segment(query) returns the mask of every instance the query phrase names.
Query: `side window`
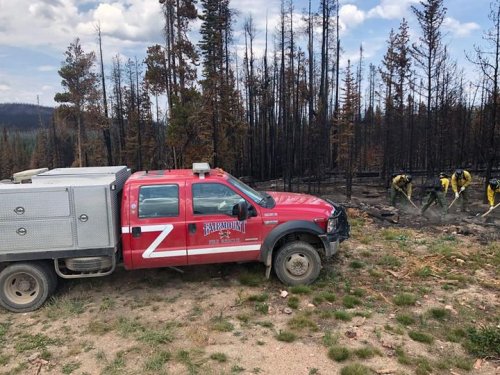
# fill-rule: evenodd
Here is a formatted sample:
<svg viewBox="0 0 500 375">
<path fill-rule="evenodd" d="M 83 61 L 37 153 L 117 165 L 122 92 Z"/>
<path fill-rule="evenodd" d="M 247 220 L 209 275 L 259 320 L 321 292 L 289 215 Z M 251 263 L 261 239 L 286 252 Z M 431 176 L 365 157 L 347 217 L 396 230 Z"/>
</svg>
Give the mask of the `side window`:
<svg viewBox="0 0 500 375">
<path fill-rule="evenodd" d="M 243 198 L 228 187 L 222 184 L 212 183 L 197 183 L 192 185 L 193 207 L 194 214 L 219 214 L 232 215 L 234 205 L 243 200 Z"/>
<path fill-rule="evenodd" d="M 174 217 L 179 216 L 179 189 L 178 185 L 152 185 L 148 186 L 141 186 L 139 192 L 139 217 L 142 218 L 165 217 Z"/>
</svg>

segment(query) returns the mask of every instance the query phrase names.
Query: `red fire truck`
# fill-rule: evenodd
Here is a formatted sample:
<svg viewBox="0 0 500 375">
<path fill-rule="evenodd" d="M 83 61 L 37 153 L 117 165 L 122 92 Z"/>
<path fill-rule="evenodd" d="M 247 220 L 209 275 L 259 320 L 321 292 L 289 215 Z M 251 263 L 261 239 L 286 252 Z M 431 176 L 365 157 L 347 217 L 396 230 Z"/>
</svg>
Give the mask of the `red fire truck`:
<svg viewBox="0 0 500 375">
<path fill-rule="evenodd" d="M 32 182 L 25 184 L 0 184 L 0 259 L 3 269 L 0 273 L 0 304 L 11 312 L 34 311 L 55 291 L 58 278 L 100 277 L 112 273 L 120 261 L 126 269 L 154 268 L 230 262 L 263 262 L 266 266 L 266 277 L 269 277 L 272 269 L 282 282 L 289 285 L 312 283 L 318 276 L 321 268 L 321 257 L 327 259 L 336 253 L 341 242 L 349 237 L 349 226 L 344 208 L 329 201 L 310 195 L 280 192 L 258 192 L 221 169 L 211 169 L 207 163 L 195 163 L 192 169 L 131 172 L 125 167 L 62 168 L 44 172 L 32 177 Z"/>
</svg>

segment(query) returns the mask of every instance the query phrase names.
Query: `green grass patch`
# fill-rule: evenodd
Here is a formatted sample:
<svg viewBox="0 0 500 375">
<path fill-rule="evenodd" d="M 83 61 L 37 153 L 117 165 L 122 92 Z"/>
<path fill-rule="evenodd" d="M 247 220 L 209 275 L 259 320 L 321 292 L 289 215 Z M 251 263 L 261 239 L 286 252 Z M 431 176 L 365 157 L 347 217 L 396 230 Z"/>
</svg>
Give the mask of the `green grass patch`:
<svg viewBox="0 0 500 375">
<path fill-rule="evenodd" d="M 361 364 L 357 363 L 354 363 L 343 367 L 340 372 L 340 375 L 369 375 L 373 373 L 369 368 Z"/>
<path fill-rule="evenodd" d="M 245 368 L 242 367 L 238 365 L 233 365 L 231 368 L 231 373 L 234 374 L 238 374 L 245 371 Z"/>
<path fill-rule="evenodd" d="M 4 366 L 8 364 L 10 360 L 11 356 L 9 355 L 4 354 L 0 354 L 0 366 Z"/>
<path fill-rule="evenodd" d="M 399 239 L 405 236 L 404 232 L 403 232 L 400 230 L 388 228 L 381 230 L 381 232 L 382 238 L 387 241 L 394 241 Z"/>
<path fill-rule="evenodd" d="M 243 285 L 247 286 L 256 287 L 264 283 L 265 282 L 265 278 L 259 273 L 260 274 L 254 273 L 242 273 L 239 278 L 239 282 Z"/>
<path fill-rule="evenodd" d="M 358 260 L 354 260 L 350 262 L 349 267 L 353 269 L 360 269 L 365 267 L 365 264 L 362 262 Z"/>
<path fill-rule="evenodd" d="M 93 335 L 100 336 L 105 334 L 113 330 L 113 325 L 110 323 L 105 321 L 99 320 L 92 320 L 88 325 L 86 331 L 88 333 Z"/>
<path fill-rule="evenodd" d="M 417 298 L 414 294 L 408 293 L 400 293 L 393 298 L 393 302 L 398 306 L 414 306 L 417 300 Z"/>
<path fill-rule="evenodd" d="M 134 334 L 138 332 L 142 332 L 146 329 L 145 328 L 138 320 L 134 319 L 127 318 L 122 316 L 120 316 L 117 321 L 115 325 L 115 327 L 118 331 L 121 336 L 124 337 L 129 337 Z"/>
<path fill-rule="evenodd" d="M 269 306 L 267 303 L 263 302 L 256 302 L 254 306 L 255 311 L 265 315 L 268 314 L 269 310 Z"/>
<path fill-rule="evenodd" d="M 300 294 L 304 295 L 311 294 L 312 290 L 312 288 L 306 285 L 295 285 L 297 286 L 293 286 L 290 288 L 290 292 L 294 294 Z"/>
<path fill-rule="evenodd" d="M 374 268 L 370 268 L 368 271 L 369 275 L 374 278 L 378 280 L 383 278 L 384 277 L 384 273 Z"/>
<path fill-rule="evenodd" d="M 62 373 L 65 374 L 70 374 L 81 367 L 81 362 L 70 362 L 68 363 L 63 365 L 62 368 Z"/>
<path fill-rule="evenodd" d="M 0 343 L 4 343 L 5 341 L 5 337 L 8 331 L 11 324 L 9 323 L 2 322 L 1 324 L 0 322 Z"/>
<path fill-rule="evenodd" d="M 352 320 L 352 315 L 348 312 L 344 310 L 336 310 L 334 313 L 334 315 L 335 319 L 343 321 L 348 321 Z"/>
<path fill-rule="evenodd" d="M 329 347 L 333 346 L 337 344 L 339 339 L 339 335 L 338 333 L 334 334 L 332 334 L 332 332 L 328 330 L 328 332 L 327 330 L 322 338 L 322 341 L 324 346 Z"/>
<path fill-rule="evenodd" d="M 344 307 L 349 308 L 353 308 L 356 306 L 361 305 L 361 300 L 355 296 L 351 295 L 345 295 L 342 300 Z"/>
<path fill-rule="evenodd" d="M 364 347 L 353 350 L 353 352 L 358 358 L 363 359 L 367 359 L 372 358 L 376 355 L 381 355 L 381 352 L 377 349 L 373 347 L 369 346 Z"/>
<path fill-rule="evenodd" d="M 443 308 L 432 308 L 428 310 L 427 313 L 430 317 L 436 320 L 442 321 L 448 318 L 450 314 L 451 313 L 447 310 Z"/>
<path fill-rule="evenodd" d="M 396 356 L 399 363 L 405 365 L 409 365 L 412 363 L 411 359 L 406 353 L 403 348 L 403 347 L 400 346 L 396 348 L 395 351 Z"/>
<path fill-rule="evenodd" d="M 346 360 L 350 357 L 350 353 L 347 347 L 341 346 L 332 346 L 328 351 L 328 357 L 333 360 L 337 362 L 341 362 Z"/>
<path fill-rule="evenodd" d="M 325 302 L 325 300 L 322 296 L 318 295 L 317 295 L 313 297 L 312 302 L 315 306 L 319 306 L 320 305 L 324 302 Z"/>
<path fill-rule="evenodd" d="M 238 314 L 236 317 L 238 320 L 245 324 L 248 324 L 250 320 L 250 316 L 246 314 Z"/>
<path fill-rule="evenodd" d="M 451 259 L 452 256 L 457 256 L 456 252 L 457 248 L 456 244 L 452 243 L 453 242 L 447 241 L 438 240 L 430 245 L 430 252 L 442 255 L 447 259 Z"/>
<path fill-rule="evenodd" d="M 432 366 L 428 359 L 427 359 L 423 357 L 418 357 L 418 358 L 414 360 L 414 364 L 416 365 L 415 372 L 416 375 L 428 375 L 432 374 L 433 370 Z"/>
<path fill-rule="evenodd" d="M 394 333 L 399 335 L 403 335 L 404 333 L 404 331 L 400 326 L 394 327 L 388 324 L 386 324 L 385 323 L 384 328 L 386 331 Z"/>
<path fill-rule="evenodd" d="M 153 329 L 146 329 L 138 336 L 138 340 L 147 344 L 153 347 L 157 347 L 158 345 L 170 343 L 174 341 L 173 324 L 167 324 L 161 328 Z"/>
<path fill-rule="evenodd" d="M 408 332 L 409 337 L 413 340 L 419 342 L 428 344 L 432 344 L 434 340 L 433 336 L 423 332 L 413 330 Z"/>
<path fill-rule="evenodd" d="M 397 322 L 405 326 L 407 326 L 415 324 L 416 320 L 415 319 L 412 315 L 401 313 L 403 314 L 397 314 L 396 317 Z"/>
<path fill-rule="evenodd" d="M 322 291 L 318 294 L 326 301 L 332 303 L 336 300 L 336 294 L 332 292 L 328 291 Z"/>
<path fill-rule="evenodd" d="M 117 302 L 113 299 L 109 297 L 105 297 L 101 302 L 100 306 L 99 307 L 99 311 L 102 312 L 111 310 L 115 307 L 116 303 Z"/>
<path fill-rule="evenodd" d="M 287 302 L 287 306 L 293 309 L 297 309 L 298 308 L 300 303 L 300 299 L 296 296 L 290 296 Z"/>
<path fill-rule="evenodd" d="M 210 320 L 212 330 L 222 332 L 230 332 L 234 330 L 234 325 L 225 317 L 221 314 L 220 316 L 214 317 Z"/>
<path fill-rule="evenodd" d="M 289 319 L 288 325 L 291 329 L 298 330 L 308 329 L 312 331 L 317 331 L 318 327 L 316 323 L 306 315 L 305 314 L 301 314 L 296 316 L 290 320 Z"/>
<path fill-rule="evenodd" d="M 289 343 L 295 341 L 297 337 L 293 332 L 287 331 L 286 330 L 282 331 L 280 330 L 278 334 L 277 333 L 275 337 L 278 341 L 287 342 Z"/>
<path fill-rule="evenodd" d="M 263 302 L 267 301 L 269 297 L 268 293 L 262 293 L 260 294 L 250 295 L 247 299 L 248 301 L 259 302 Z"/>
<path fill-rule="evenodd" d="M 125 365 L 126 367 L 125 356 L 125 352 L 121 351 L 116 354 L 116 355 L 112 362 L 108 363 L 102 371 L 101 373 L 103 374 L 110 375 L 120 375 L 124 373 Z"/>
<path fill-rule="evenodd" d="M 401 266 L 402 263 L 401 262 L 400 258 L 397 257 L 392 255 L 385 255 L 376 263 L 379 265 L 391 268 L 395 268 Z"/>
<path fill-rule="evenodd" d="M 226 354 L 225 353 L 217 352 L 216 353 L 212 353 L 209 358 L 220 363 L 222 363 L 227 362 L 228 358 Z"/>
<path fill-rule="evenodd" d="M 458 343 L 463 341 L 466 338 L 467 334 L 466 330 L 462 328 L 452 328 L 451 330 L 449 329 L 446 330 L 445 339 L 450 342 Z"/>
<path fill-rule="evenodd" d="M 360 288 L 354 288 L 356 289 L 352 290 L 351 294 L 358 297 L 364 297 L 366 295 L 366 291 L 364 289 Z"/>
<path fill-rule="evenodd" d="M 187 369 L 189 374 L 200 374 L 200 368 L 205 360 L 203 357 L 203 351 L 199 349 L 193 349 L 191 350 L 179 350 L 176 354 L 176 360 L 181 363 L 185 365 Z"/>
<path fill-rule="evenodd" d="M 144 370 L 152 372 L 157 373 L 161 371 L 164 367 L 165 364 L 171 359 L 171 355 L 169 352 L 165 351 L 159 351 L 157 352 L 156 352 L 151 356 L 147 359 L 144 365 Z"/>
<path fill-rule="evenodd" d="M 27 351 L 36 349 L 41 350 L 45 349 L 49 345 L 60 345 L 62 341 L 53 339 L 41 333 L 38 333 L 34 335 L 28 334 L 22 334 L 17 337 L 17 341 L 15 344 L 15 348 L 17 352 L 22 353 Z"/>
<path fill-rule="evenodd" d="M 89 299 L 88 297 L 73 297 L 63 296 L 61 297 L 52 297 L 49 303 L 45 306 L 44 310 L 48 318 L 53 319 L 59 319 L 78 315 L 82 314 L 85 310 L 85 306 Z"/>
<path fill-rule="evenodd" d="M 432 269 L 428 266 L 424 266 L 415 271 L 414 274 L 415 275 L 422 278 L 426 278 L 432 276 L 433 274 Z"/>
<path fill-rule="evenodd" d="M 479 357 L 491 357 L 496 358 L 500 357 L 500 328 L 497 326 L 488 326 L 490 327 L 474 328 L 469 328 L 466 332 L 466 337 L 465 348 L 472 354 Z"/>
<path fill-rule="evenodd" d="M 259 321 L 255 322 L 255 324 L 265 328 L 273 328 L 274 326 L 274 324 L 270 321 Z"/>
</svg>

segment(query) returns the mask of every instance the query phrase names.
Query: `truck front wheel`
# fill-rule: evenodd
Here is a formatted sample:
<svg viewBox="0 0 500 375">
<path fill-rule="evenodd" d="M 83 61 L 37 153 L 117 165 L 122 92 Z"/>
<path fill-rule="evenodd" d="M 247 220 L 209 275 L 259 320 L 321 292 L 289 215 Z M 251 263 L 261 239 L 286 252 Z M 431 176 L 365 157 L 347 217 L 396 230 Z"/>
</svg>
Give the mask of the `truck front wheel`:
<svg viewBox="0 0 500 375">
<path fill-rule="evenodd" d="M 321 259 L 314 247 L 307 243 L 302 241 L 295 241 L 283 245 L 279 250 L 274 263 L 275 272 L 280 281 L 287 285 L 309 284 L 315 281 L 319 275 L 321 268 Z"/>
<path fill-rule="evenodd" d="M 54 284 L 56 279 L 49 272 L 53 272 L 50 268 L 40 263 L 15 263 L 6 267 L 0 274 L 0 304 L 9 311 L 16 312 L 27 312 L 37 310 L 46 300 L 55 288 Z"/>
</svg>

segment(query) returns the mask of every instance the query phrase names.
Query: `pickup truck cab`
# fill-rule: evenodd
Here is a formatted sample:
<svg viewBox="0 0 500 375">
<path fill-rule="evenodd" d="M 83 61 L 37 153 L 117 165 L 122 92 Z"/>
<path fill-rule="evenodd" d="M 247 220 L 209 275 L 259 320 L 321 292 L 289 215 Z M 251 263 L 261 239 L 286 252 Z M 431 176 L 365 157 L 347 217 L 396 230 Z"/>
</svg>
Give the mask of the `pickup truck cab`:
<svg viewBox="0 0 500 375">
<path fill-rule="evenodd" d="M 231 262 L 259 261 L 265 263 L 269 274 L 273 265 L 277 276 L 283 283 L 291 285 L 311 283 L 318 277 L 321 267 L 320 255 L 330 257 L 337 252 L 339 243 L 348 238 L 349 228 L 345 212 L 343 208 L 323 199 L 309 195 L 283 192 L 258 192 L 221 169 L 210 169 L 207 164 L 199 163 L 191 170 L 137 172 L 128 179 L 123 189 L 122 208 L 122 232 L 123 260 L 125 267 L 130 269 Z"/>
</svg>

